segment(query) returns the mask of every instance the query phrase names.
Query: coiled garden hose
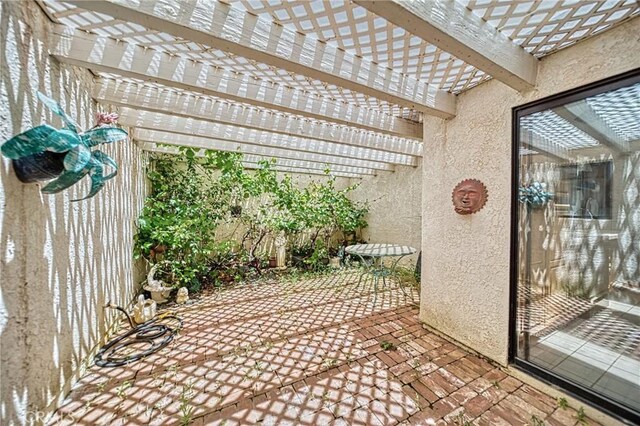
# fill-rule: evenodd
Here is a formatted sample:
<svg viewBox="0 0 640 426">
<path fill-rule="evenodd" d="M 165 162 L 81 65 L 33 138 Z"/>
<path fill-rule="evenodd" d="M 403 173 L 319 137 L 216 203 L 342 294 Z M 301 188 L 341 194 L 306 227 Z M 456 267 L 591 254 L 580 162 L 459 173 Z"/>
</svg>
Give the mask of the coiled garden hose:
<svg viewBox="0 0 640 426">
<path fill-rule="evenodd" d="M 108 303 L 105 308 L 116 309 L 124 313 L 132 329 L 123 335 L 116 338 L 108 342 L 99 350 L 94 359 L 96 365 L 100 367 L 116 367 L 126 365 L 139 360 L 167 346 L 182 327 L 182 319 L 172 314 L 167 314 L 159 316 L 136 326 L 127 312 L 121 307 Z M 177 327 L 173 328 L 159 322 L 167 320 L 177 322 Z"/>
</svg>

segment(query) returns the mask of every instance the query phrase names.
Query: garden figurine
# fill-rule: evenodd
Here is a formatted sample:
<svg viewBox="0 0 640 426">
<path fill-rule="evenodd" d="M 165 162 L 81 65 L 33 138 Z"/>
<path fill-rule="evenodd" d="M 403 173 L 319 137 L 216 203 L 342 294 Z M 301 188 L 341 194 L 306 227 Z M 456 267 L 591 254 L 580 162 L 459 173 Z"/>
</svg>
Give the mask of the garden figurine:
<svg viewBox="0 0 640 426">
<path fill-rule="evenodd" d="M 139 295 L 138 300 L 136 304 L 133 309 L 132 315 L 134 320 L 137 324 L 141 324 L 152 319 L 155 316 L 157 307 L 156 302 L 150 299 L 145 299 L 144 295 Z"/>
<path fill-rule="evenodd" d="M 177 291 L 176 302 L 178 304 L 185 304 L 189 299 L 188 290 L 186 287 L 182 287 Z"/>
<path fill-rule="evenodd" d="M 282 230 L 278 235 L 275 240 L 276 252 L 276 268 L 286 268 L 286 239 L 285 235 Z"/>
</svg>

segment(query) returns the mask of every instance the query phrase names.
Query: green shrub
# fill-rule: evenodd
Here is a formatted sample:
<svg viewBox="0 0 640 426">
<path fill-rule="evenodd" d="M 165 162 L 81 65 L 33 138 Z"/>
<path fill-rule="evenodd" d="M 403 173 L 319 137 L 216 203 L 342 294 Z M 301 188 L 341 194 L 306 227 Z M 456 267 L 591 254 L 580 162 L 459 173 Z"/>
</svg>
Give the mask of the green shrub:
<svg viewBox="0 0 640 426">
<path fill-rule="evenodd" d="M 174 286 L 186 286 L 192 291 L 198 291 L 202 285 L 245 279 L 251 270 L 259 270 L 267 259 L 260 259 L 257 249 L 266 237 L 284 233 L 291 242 L 306 231 L 311 233 L 311 240 L 305 245 L 292 244 L 293 253 L 303 253 L 305 269 L 320 271 L 326 264 L 335 241 L 345 241 L 366 225 L 364 218 L 368 210 L 368 205 L 352 202 L 347 195 L 357 187 L 352 186 L 342 190 L 335 190 L 335 178 L 330 178 L 324 183 L 314 182 L 305 188 L 298 188 L 288 174 L 279 179 L 272 166 L 276 160 L 260 162 L 260 168 L 252 172 L 244 170 L 241 154 L 206 150 L 200 158 L 192 148 L 182 148 L 184 163 L 176 162 L 176 156 L 159 155 L 152 158 L 152 166 L 147 174 L 151 184 L 151 191 L 138 222 L 138 229 L 135 239 L 135 255 L 146 259 L 152 264 L 163 261 L 164 280 Z M 216 241 L 216 231 L 221 224 L 238 222 L 243 232 L 241 236 L 235 235 L 225 240 Z"/>
</svg>

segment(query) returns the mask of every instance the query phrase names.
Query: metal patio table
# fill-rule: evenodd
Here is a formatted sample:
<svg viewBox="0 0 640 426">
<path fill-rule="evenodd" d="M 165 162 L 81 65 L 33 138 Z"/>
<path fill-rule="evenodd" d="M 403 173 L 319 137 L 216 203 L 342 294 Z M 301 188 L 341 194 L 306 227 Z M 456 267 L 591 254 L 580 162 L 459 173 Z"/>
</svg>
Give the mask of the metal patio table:
<svg viewBox="0 0 640 426">
<path fill-rule="evenodd" d="M 383 285 L 386 285 L 386 277 L 393 274 L 398 263 L 403 257 L 416 253 L 417 250 L 413 247 L 394 244 L 359 244 L 347 246 L 344 253 L 357 256 L 362 262 L 366 269 L 360 276 L 357 289 L 359 287 L 363 276 L 370 273 L 374 279 L 374 304 L 377 292 L 380 277 L 383 281 Z M 390 267 L 385 266 L 383 260 L 386 257 L 396 257 Z M 400 287 L 405 297 L 408 297 L 404 289 L 401 284 Z M 369 261 L 364 258 L 372 259 Z"/>
</svg>

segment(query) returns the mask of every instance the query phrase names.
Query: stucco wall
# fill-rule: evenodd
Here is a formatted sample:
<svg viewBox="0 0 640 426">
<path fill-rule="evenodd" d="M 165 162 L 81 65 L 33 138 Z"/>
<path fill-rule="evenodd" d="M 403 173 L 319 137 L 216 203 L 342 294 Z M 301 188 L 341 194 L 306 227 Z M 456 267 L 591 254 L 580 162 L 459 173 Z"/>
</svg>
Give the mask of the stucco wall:
<svg viewBox="0 0 640 426">
<path fill-rule="evenodd" d="M 40 419 L 65 391 L 80 371 L 88 355 L 104 336 L 109 325 L 102 306 L 109 300 L 125 306 L 132 298 L 135 286 L 132 253 L 133 226 L 144 195 L 143 165 L 140 151 L 130 142 L 121 142 L 116 146 L 100 147 L 120 164 L 120 172 L 96 197 L 71 204 L 70 199 L 82 198 L 89 190 L 88 178 L 80 185 L 56 195 L 41 195 L 39 184 L 22 184 L 15 176 L 9 161 L 3 158 L 0 163 L 0 336 L 1 387 L 0 424 L 22 424 Z M 40 91 L 59 101 L 84 129 L 92 127 L 97 106 L 90 96 L 92 77 L 89 72 L 61 65 L 48 55 L 44 30 L 48 21 L 35 2 L 1 2 L 0 45 L 0 142 L 43 121 L 61 126 L 37 100 L 36 93 Z"/>
<path fill-rule="evenodd" d="M 640 67 L 640 17 L 621 26 L 542 59 L 539 64 L 536 88 L 521 94 L 499 82 L 492 80 L 458 96 L 456 117 L 448 121 L 429 117 L 424 122 L 425 148 L 423 170 L 423 201 L 422 242 L 423 256 L 420 319 L 429 325 L 504 365 L 507 361 L 509 298 L 511 160 L 511 108 L 531 101 Z M 466 178 L 481 179 L 488 186 L 489 198 L 484 210 L 473 215 L 461 216 L 454 212 L 451 201 L 451 191 L 456 184 Z"/>
<path fill-rule="evenodd" d="M 422 162 L 416 167 L 398 165 L 393 173 L 381 172 L 376 176 L 366 176 L 359 181 L 359 185 L 350 196 L 353 200 L 368 201 L 370 208 L 367 218 L 368 226 L 363 232 L 363 238 L 371 243 L 392 243 L 412 246 L 419 251 L 421 244 L 421 210 Z M 401 260 L 405 266 L 413 268 L 418 255 L 417 254 Z"/>
</svg>

